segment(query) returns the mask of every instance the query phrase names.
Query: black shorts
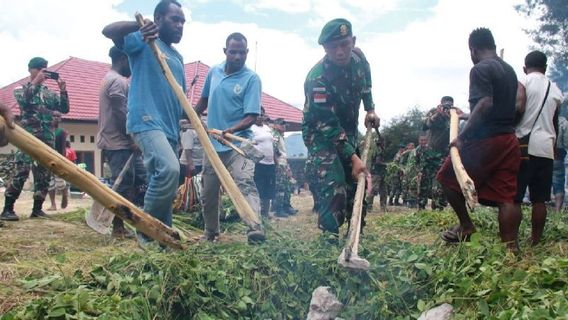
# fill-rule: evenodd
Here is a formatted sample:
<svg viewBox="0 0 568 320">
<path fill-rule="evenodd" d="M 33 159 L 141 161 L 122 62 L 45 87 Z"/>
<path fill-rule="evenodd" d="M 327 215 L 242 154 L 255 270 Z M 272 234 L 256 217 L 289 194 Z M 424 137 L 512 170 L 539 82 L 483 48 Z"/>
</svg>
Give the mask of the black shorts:
<svg viewBox="0 0 568 320">
<path fill-rule="evenodd" d="M 550 201 L 551 195 L 553 164 L 553 159 L 537 157 L 530 155 L 528 160 L 521 161 L 521 166 L 518 174 L 517 185 L 517 194 L 515 200 L 516 203 L 521 203 L 527 188 L 529 188 L 530 200 L 533 203 L 542 203 Z"/>
<path fill-rule="evenodd" d="M 274 198 L 275 194 L 275 164 L 269 164 L 271 165 L 258 163 L 255 165 L 254 180 L 259 194 L 259 198 L 263 200 L 270 200 Z"/>
</svg>

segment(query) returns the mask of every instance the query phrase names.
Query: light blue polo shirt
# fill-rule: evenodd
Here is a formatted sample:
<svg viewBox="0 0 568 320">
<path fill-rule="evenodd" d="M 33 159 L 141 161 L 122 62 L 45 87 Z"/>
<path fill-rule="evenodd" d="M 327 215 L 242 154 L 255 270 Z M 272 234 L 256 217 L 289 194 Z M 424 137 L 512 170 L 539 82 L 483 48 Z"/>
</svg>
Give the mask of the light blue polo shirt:
<svg viewBox="0 0 568 320">
<path fill-rule="evenodd" d="M 137 133 L 152 130 L 161 130 L 172 143 L 177 144 L 179 136 L 179 121 L 183 111 L 180 102 L 166 80 L 150 46 L 144 40 L 139 30 L 124 37 L 124 43 L 121 48 L 128 56 L 132 74 L 128 98 L 127 133 Z M 182 86 L 185 93 L 186 87 L 183 58 L 174 48 L 157 39 L 155 42 L 166 57 L 167 62 L 178 84 Z"/>
<path fill-rule="evenodd" d="M 208 73 L 202 92 L 202 97 L 208 98 L 207 128 L 223 130 L 231 127 L 237 124 L 244 118 L 246 114 L 260 114 L 261 98 L 261 81 L 257 74 L 245 66 L 239 71 L 228 76 L 224 70 L 225 66 L 225 62 L 211 68 Z M 217 152 L 232 150 L 211 138 L 214 147 Z M 249 129 L 238 132 L 234 133 L 248 139 L 252 138 L 252 131 Z M 237 141 L 232 142 L 239 146 Z"/>
</svg>

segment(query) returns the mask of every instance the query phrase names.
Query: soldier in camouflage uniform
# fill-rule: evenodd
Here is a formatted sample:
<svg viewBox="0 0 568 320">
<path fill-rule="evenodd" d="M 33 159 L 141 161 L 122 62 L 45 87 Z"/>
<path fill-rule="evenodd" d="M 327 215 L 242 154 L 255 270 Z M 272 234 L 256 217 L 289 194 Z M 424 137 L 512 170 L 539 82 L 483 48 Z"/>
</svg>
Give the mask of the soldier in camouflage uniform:
<svg viewBox="0 0 568 320">
<path fill-rule="evenodd" d="M 274 122 L 273 127 L 274 147 L 276 168 L 275 195 L 272 206 L 275 215 L 281 217 L 285 217 L 296 214 L 297 210 L 292 207 L 290 203 L 293 190 L 291 181 L 292 179 L 292 173 L 288 164 L 284 136 L 286 121 L 282 118 L 277 118 Z"/>
<path fill-rule="evenodd" d="M 433 153 L 433 162 L 437 162 L 436 173 L 442 165 L 448 153 L 450 122 L 449 110 L 453 105 L 453 97 L 446 96 L 441 99 L 441 104 L 429 111 L 425 117 L 423 124 L 423 129 L 427 130 L 429 145 Z M 433 178 L 432 189 L 432 210 L 441 210 L 447 205 L 447 201 L 441 186 L 437 180 Z"/>
<path fill-rule="evenodd" d="M 418 172 L 418 209 L 425 209 L 428 199 L 432 197 L 432 185 L 439 166 L 439 158 L 437 153 L 432 150 L 428 143 L 428 139 L 426 135 L 421 135 L 419 139 L 419 146 L 417 149 L 416 163 Z"/>
<path fill-rule="evenodd" d="M 21 119 L 20 124 L 23 128 L 50 147 L 54 148 L 53 111 L 58 111 L 65 114 L 69 112 L 69 102 L 65 82 L 58 77 L 57 81 L 60 91 L 60 95 L 44 86 L 44 81 L 51 78 L 44 70 L 47 66 L 47 61 L 39 56 L 30 60 L 28 66 L 30 74 L 30 81 L 14 91 L 15 96 L 20 108 Z M 18 150 L 15 158 L 16 166 L 16 171 L 5 192 L 5 205 L 0 219 L 12 221 L 19 220 L 14 211 L 14 204 L 21 192 L 24 184 L 29 175 L 31 169 L 34 177 L 34 202 L 31 217 L 45 217 L 46 215 L 42 210 L 42 206 L 48 191 L 50 179 L 50 171 L 34 161 L 27 155 Z"/>
<path fill-rule="evenodd" d="M 401 182 L 402 196 L 403 202 L 407 205 L 409 204 L 409 200 L 411 200 L 412 194 L 409 194 L 410 185 L 412 181 L 412 178 L 416 179 L 416 175 L 411 175 L 410 165 L 414 160 L 414 151 L 415 147 L 414 142 L 407 143 L 405 151 L 401 154 L 398 160 L 399 164 L 401 168 Z"/>
<path fill-rule="evenodd" d="M 371 92 L 371 77 L 369 64 L 360 49 L 354 47 L 355 43 L 350 22 L 344 19 L 336 19 L 326 23 L 317 42 L 324 47 L 326 54 L 308 73 L 304 86 L 305 98 L 302 128 L 304 142 L 308 149 L 306 168 L 312 178 L 310 186 L 310 190 L 317 190 L 317 210 L 319 214 L 318 225 L 320 229 L 337 234 L 346 217 L 349 218 L 352 209 L 356 184 L 355 178 L 361 173 L 368 172 L 357 153 L 358 117 L 361 100 L 367 113 L 365 120 L 366 126 L 378 127 L 379 120 L 374 111 L 374 105 Z"/>
<path fill-rule="evenodd" d="M 417 203 L 418 196 L 418 192 L 420 180 L 420 168 L 418 162 L 421 156 L 422 150 L 420 147 L 416 148 L 414 147 L 414 143 L 409 143 L 407 146 L 407 150 L 403 153 L 401 161 L 402 161 L 404 165 L 403 190 L 403 199 L 407 206 L 411 208 L 415 208 Z"/>
<path fill-rule="evenodd" d="M 399 144 L 399 150 L 390 164 L 390 166 L 387 166 L 387 179 L 389 182 L 390 192 L 389 201 L 389 205 L 394 206 L 399 206 L 399 199 L 402 194 L 402 182 L 403 174 L 402 167 L 400 161 L 403 154 L 405 150 L 405 144 Z"/>
<path fill-rule="evenodd" d="M 372 210 L 375 196 L 379 195 L 380 199 L 380 207 L 382 211 L 386 211 L 387 194 L 386 189 L 386 164 L 384 161 L 384 151 L 385 153 L 384 144 L 384 139 L 379 136 L 376 141 L 376 147 L 372 156 L 370 166 L 370 170 L 372 177 L 372 192 L 367 198 L 368 207 Z"/>
</svg>

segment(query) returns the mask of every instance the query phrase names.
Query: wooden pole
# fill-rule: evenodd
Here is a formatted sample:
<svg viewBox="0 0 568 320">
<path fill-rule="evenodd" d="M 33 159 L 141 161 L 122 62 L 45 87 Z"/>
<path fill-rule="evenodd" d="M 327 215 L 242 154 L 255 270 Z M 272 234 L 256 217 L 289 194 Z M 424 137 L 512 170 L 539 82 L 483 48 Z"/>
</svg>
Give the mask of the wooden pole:
<svg viewBox="0 0 568 320">
<path fill-rule="evenodd" d="M 469 176 L 466 171 L 463 165 L 457 148 L 453 146 L 450 149 L 450 154 L 453 167 L 457 180 L 461 188 L 463 194 L 466 200 L 466 202 L 470 210 L 474 210 L 478 202 L 477 194 L 473 180 Z M 458 131 L 459 117 L 455 109 L 451 108 L 450 111 L 450 141 L 454 141 L 458 135 Z"/>
<path fill-rule="evenodd" d="M 141 210 L 98 180 L 94 175 L 87 171 L 80 168 L 44 143 L 20 127 L 16 125 L 14 129 L 7 128 L 4 118 L 0 116 L 0 128 L 5 126 L 5 130 L 9 142 L 30 156 L 53 173 L 67 181 L 75 185 L 88 194 L 96 201 L 102 204 L 116 215 L 140 231 L 163 244 L 176 249 L 183 249 L 178 232 L 168 227 L 158 220 Z"/>
<path fill-rule="evenodd" d="M 356 191 L 354 198 L 354 204 L 350 224 L 350 228 L 348 234 L 348 241 L 346 247 L 346 258 L 348 261 L 351 255 L 357 255 L 358 251 L 360 232 L 361 219 L 363 206 L 363 201 L 365 197 L 365 191 L 366 173 L 359 173 Z M 364 148 L 362 153 L 361 160 L 366 167 L 372 138 L 372 129 L 368 127 L 365 137 L 364 144 Z"/>
<path fill-rule="evenodd" d="M 154 41 L 150 41 L 149 44 L 155 55 L 165 77 L 178 99 L 197 133 L 199 139 L 209 160 L 217 175 L 224 189 L 232 201 L 239 215 L 245 224 L 254 229 L 258 229 L 261 224 L 259 216 L 255 213 L 242 194 L 228 171 L 223 164 L 209 139 L 208 135 L 203 126 L 200 119 L 188 100 L 183 90 L 174 77 L 161 51 Z M 144 26 L 144 18 L 140 13 L 136 13 L 136 20 L 140 26 Z"/>
</svg>

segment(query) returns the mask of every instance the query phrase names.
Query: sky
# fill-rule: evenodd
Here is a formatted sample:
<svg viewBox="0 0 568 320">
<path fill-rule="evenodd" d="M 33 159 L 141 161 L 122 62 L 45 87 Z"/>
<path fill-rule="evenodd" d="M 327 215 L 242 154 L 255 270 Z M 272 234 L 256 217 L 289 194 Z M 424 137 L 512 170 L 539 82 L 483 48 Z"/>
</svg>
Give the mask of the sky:
<svg viewBox="0 0 568 320">
<path fill-rule="evenodd" d="M 377 113 L 384 123 L 416 106 L 423 111 L 436 106 L 443 95 L 453 96 L 457 106 L 467 110 L 468 76 L 472 66 L 467 43 L 469 33 L 476 27 L 486 27 L 492 30 L 498 49 L 504 49 L 504 58 L 521 77 L 524 57 L 532 48 L 533 43 L 523 30 L 534 24 L 515 11 L 514 6 L 522 0 L 280 0 L 181 0 L 186 16 L 183 39 L 175 46 L 183 56 L 186 63 L 198 60 L 210 66 L 224 61 L 223 49 L 227 35 L 233 32 L 241 32 L 247 37 L 250 51 L 247 62 L 248 67 L 255 70 L 261 78 L 264 91 L 301 109 L 304 103 L 303 84 L 309 69 L 324 56 L 323 48 L 316 43 L 323 24 L 337 17 L 348 18 L 352 23 L 357 46 L 362 49 L 370 63 L 373 81 L 373 95 Z M 27 63 L 32 56 L 43 56 L 53 65 L 71 56 L 95 61 L 110 62 L 107 53 L 112 43 L 101 34 L 102 28 L 113 21 L 132 20 L 136 11 L 151 19 L 157 1 L 139 0 L 32 0 L 22 1 L 0 0 L 0 42 L 3 48 L 0 63 L 0 88 L 28 75 Z"/>
</svg>

